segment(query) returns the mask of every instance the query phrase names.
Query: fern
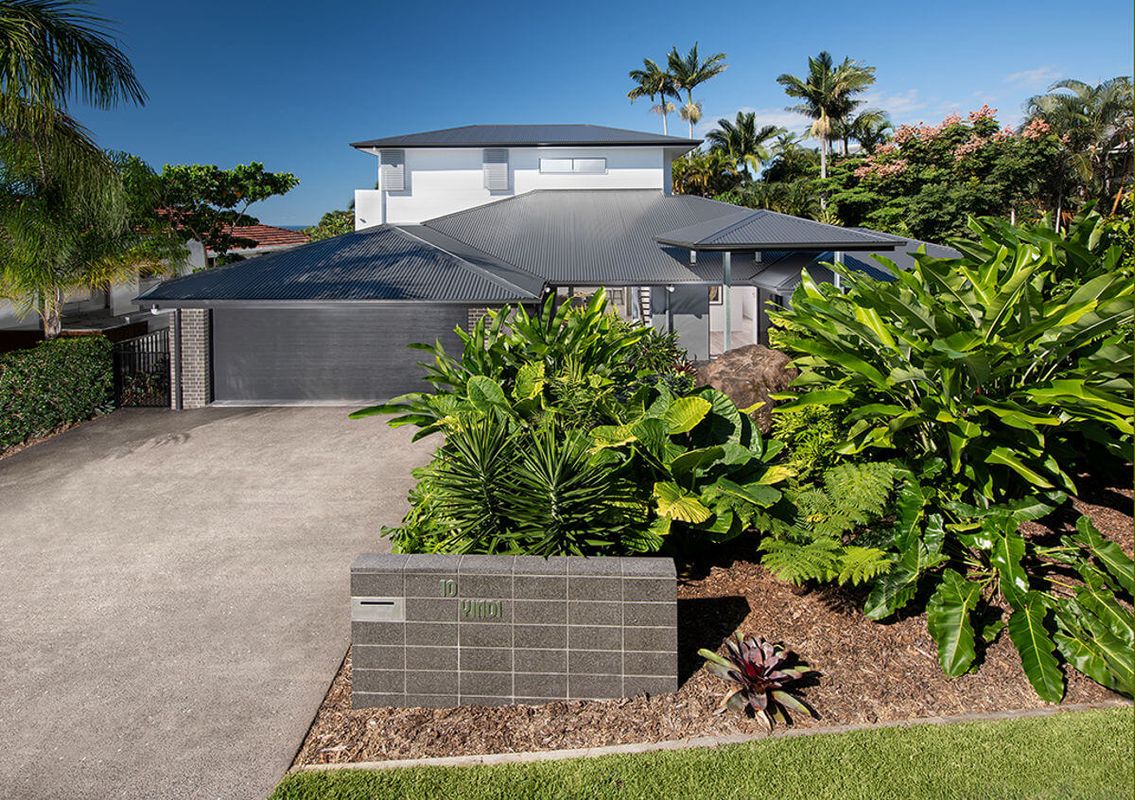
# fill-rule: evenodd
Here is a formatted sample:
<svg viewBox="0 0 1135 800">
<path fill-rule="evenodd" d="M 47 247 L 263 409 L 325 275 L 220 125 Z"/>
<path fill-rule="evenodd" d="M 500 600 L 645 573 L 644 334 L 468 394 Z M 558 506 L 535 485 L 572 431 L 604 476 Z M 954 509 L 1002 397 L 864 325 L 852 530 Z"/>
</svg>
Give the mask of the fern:
<svg viewBox="0 0 1135 800">
<path fill-rule="evenodd" d="M 884 551 L 878 549 L 851 545 L 842 548 L 841 560 L 837 580 L 842 585 L 849 583 L 856 585 L 868 582 L 885 573 L 890 569 L 892 562 Z"/>
<path fill-rule="evenodd" d="M 762 543 L 761 548 L 764 553 L 761 564 L 782 580 L 798 585 L 811 580 L 829 581 L 838 574 L 838 569 L 841 559 L 842 546 L 838 541 L 828 538 L 819 538 L 803 542 L 790 539 L 769 539 Z"/>
<path fill-rule="evenodd" d="M 762 564 L 780 578 L 795 584 L 812 581 L 859 585 L 884 574 L 890 568 L 890 562 L 883 550 L 855 543 L 864 527 L 877 520 L 885 513 L 895 489 L 897 470 L 889 463 L 840 464 L 823 472 L 822 485 L 810 485 L 793 492 L 786 520 L 771 519 L 763 527 L 767 536 L 762 545 Z"/>
</svg>

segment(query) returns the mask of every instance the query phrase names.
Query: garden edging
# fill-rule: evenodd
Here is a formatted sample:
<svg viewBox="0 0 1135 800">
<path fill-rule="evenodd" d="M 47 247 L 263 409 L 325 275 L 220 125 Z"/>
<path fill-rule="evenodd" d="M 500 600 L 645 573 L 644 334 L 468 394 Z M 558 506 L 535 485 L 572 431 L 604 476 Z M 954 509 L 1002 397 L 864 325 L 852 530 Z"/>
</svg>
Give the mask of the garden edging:
<svg viewBox="0 0 1135 800">
<path fill-rule="evenodd" d="M 417 767 L 458 767 L 551 761 L 702 748 L 713 748 L 767 739 L 836 734 L 858 731 L 931 725 L 935 726 L 979 722 L 992 722 L 1045 716 L 1082 711 L 1110 709 L 1133 705 L 1132 701 L 1117 697 L 1106 701 L 1063 705 L 1050 707 L 915 718 L 879 724 L 861 723 L 805 728 L 776 728 L 770 733 L 743 734 L 692 737 L 683 739 L 570 749 L 376 761 L 296 765 L 288 773 L 348 770 L 387 770 Z"/>
</svg>

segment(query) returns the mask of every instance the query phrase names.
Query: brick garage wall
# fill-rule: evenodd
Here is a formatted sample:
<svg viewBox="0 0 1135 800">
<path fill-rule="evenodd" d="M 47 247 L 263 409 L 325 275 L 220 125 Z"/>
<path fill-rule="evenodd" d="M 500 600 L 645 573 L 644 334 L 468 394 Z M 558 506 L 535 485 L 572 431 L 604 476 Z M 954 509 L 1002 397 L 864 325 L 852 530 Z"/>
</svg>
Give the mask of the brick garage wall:
<svg viewBox="0 0 1135 800">
<path fill-rule="evenodd" d="M 365 555 L 352 566 L 352 693 L 354 706 L 449 706 L 468 704 L 544 703 L 557 699 L 595 699 L 672 692 L 677 690 L 677 622 L 675 566 L 671 559 L 409 555 Z"/>
<path fill-rule="evenodd" d="M 181 388 L 182 407 L 186 409 L 200 408 L 209 404 L 212 398 L 211 339 L 211 310 L 190 308 L 180 310 L 180 351 L 176 337 L 177 317 L 176 311 L 170 328 L 171 376 L 171 405 L 176 409 L 179 384 Z"/>
</svg>

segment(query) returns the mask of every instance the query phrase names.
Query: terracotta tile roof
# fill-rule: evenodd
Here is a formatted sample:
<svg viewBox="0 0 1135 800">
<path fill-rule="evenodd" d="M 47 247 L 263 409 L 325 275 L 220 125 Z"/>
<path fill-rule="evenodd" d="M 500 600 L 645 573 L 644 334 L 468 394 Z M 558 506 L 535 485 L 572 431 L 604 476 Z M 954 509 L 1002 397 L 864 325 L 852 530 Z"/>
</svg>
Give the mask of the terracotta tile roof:
<svg viewBox="0 0 1135 800">
<path fill-rule="evenodd" d="M 239 238 L 252 240 L 256 242 L 256 247 L 268 247 L 305 244 L 310 241 L 310 237 L 301 231 L 295 231 L 263 224 L 245 226 L 233 226 L 227 231 L 232 235 Z"/>
</svg>

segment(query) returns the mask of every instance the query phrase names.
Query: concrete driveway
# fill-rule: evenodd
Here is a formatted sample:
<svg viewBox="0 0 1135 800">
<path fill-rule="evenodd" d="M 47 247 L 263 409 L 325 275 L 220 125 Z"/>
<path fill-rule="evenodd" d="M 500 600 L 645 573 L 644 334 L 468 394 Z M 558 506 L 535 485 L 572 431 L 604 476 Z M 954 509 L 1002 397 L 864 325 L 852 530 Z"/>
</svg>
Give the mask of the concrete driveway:
<svg viewBox="0 0 1135 800">
<path fill-rule="evenodd" d="M 264 798 L 289 765 L 349 644 L 349 563 L 361 551 L 384 548 L 378 528 L 402 518 L 411 467 L 425 462 L 435 442 L 410 443 L 411 430 L 390 430 L 380 418 L 349 422 L 342 408 L 207 409 L 177 413 L 144 409 L 119 411 L 0 461 L 0 793 L 6 798 Z"/>
</svg>

